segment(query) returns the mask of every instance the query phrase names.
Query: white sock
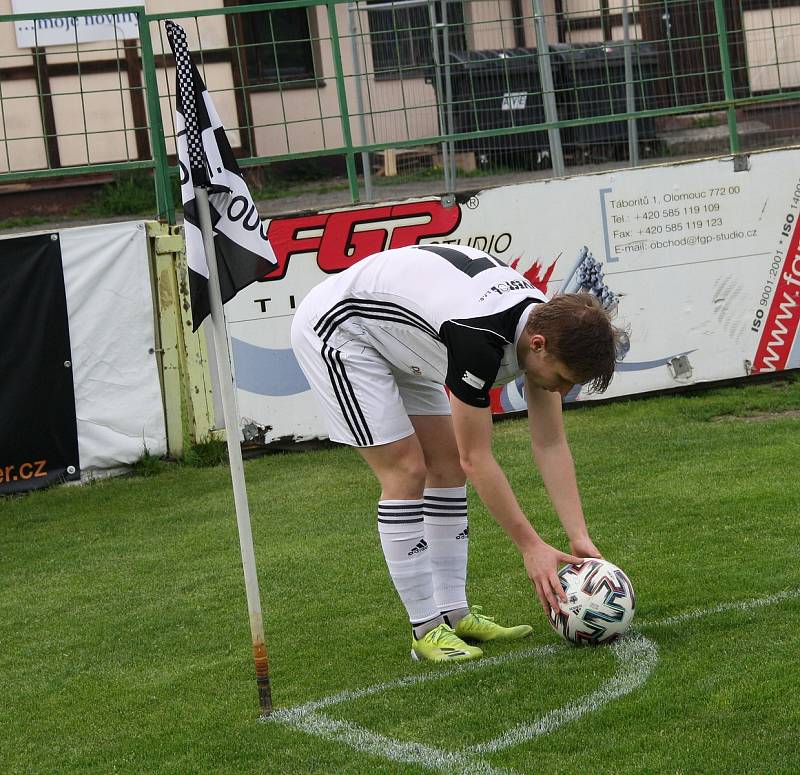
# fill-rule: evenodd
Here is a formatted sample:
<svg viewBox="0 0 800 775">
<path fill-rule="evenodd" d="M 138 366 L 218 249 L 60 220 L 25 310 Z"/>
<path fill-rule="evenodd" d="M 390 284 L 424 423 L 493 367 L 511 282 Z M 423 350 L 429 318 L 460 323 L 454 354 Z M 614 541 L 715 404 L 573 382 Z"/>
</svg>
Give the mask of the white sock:
<svg viewBox="0 0 800 775">
<path fill-rule="evenodd" d="M 466 486 L 449 488 L 426 488 L 424 492 L 424 531 L 428 544 L 433 576 L 434 597 L 439 610 L 444 612 L 467 608 L 466 584 L 468 549 L 468 528 Z"/>
<path fill-rule="evenodd" d="M 423 504 L 422 500 L 381 500 L 378 505 L 378 526 L 382 548 L 393 584 L 408 614 L 416 638 L 420 638 L 428 630 L 442 623 L 439 609 L 434 598 L 429 548 L 426 539 L 422 512 Z"/>
</svg>

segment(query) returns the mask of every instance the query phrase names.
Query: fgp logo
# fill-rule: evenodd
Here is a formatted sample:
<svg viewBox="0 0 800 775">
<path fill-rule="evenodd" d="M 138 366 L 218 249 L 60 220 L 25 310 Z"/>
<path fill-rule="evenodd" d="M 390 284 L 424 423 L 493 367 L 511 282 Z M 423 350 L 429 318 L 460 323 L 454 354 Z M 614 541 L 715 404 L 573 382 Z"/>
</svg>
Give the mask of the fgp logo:
<svg viewBox="0 0 800 775">
<path fill-rule="evenodd" d="M 319 268 L 326 273 L 335 273 L 343 270 L 372 254 L 387 249 L 419 244 L 422 239 L 450 235 L 460 223 L 461 215 L 460 206 L 445 208 L 437 199 L 389 206 L 368 207 L 330 213 L 320 213 L 272 220 L 267 229 L 268 238 L 278 260 L 276 269 L 263 278 L 262 282 L 282 279 L 286 274 L 289 258 L 299 254 L 315 254 Z"/>
</svg>

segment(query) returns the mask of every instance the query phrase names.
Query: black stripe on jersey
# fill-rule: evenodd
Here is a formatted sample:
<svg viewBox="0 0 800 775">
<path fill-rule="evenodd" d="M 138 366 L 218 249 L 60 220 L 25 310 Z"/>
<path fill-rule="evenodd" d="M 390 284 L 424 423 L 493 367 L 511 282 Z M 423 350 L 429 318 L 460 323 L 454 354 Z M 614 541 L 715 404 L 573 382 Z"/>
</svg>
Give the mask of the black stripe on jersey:
<svg viewBox="0 0 800 775">
<path fill-rule="evenodd" d="M 360 446 L 367 446 L 373 443 L 373 438 L 357 400 L 341 359 L 340 353 L 327 346 L 323 345 L 321 352 L 328 371 L 334 393 L 348 427 Z"/>
<path fill-rule="evenodd" d="M 381 312 L 374 313 L 356 309 L 350 311 L 343 315 L 329 331 L 325 335 L 321 337 L 323 342 L 327 342 L 333 334 L 337 326 L 352 317 L 358 318 L 364 320 L 370 320 L 399 323 L 419 330 L 426 334 L 437 341 L 441 341 L 439 337 L 432 328 L 424 328 L 410 319 L 394 314 L 385 314 Z"/>
<path fill-rule="evenodd" d="M 338 325 L 351 317 L 360 317 L 366 319 L 383 320 L 402 323 L 418 329 L 429 335 L 438 341 L 439 337 L 435 329 L 423 318 L 409 310 L 395 303 L 375 300 L 349 298 L 341 301 L 335 305 L 322 316 L 314 327 L 315 332 L 326 342 Z"/>
<path fill-rule="evenodd" d="M 349 299 L 338 304 L 319 320 L 315 327 L 315 331 L 324 341 L 328 340 L 338 326 L 346 320 L 352 317 L 358 317 L 364 319 L 382 320 L 404 324 L 418 329 L 435 339 L 440 339 L 434 328 L 423 319 L 415 314 L 393 303 Z"/>
<path fill-rule="evenodd" d="M 338 302 L 322 316 L 315 327 L 316 331 L 320 325 L 322 325 L 327 317 L 343 306 L 351 304 L 366 306 L 372 305 L 377 307 L 392 308 L 415 319 L 421 324 L 427 326 L 429 325 L 425 319 L 410 310 L 395 303 L 376 299 L 371 299 L 348 297 Z"/>
<path fill-rule="evenodd" d="M 435 245 L 422 245 L 416 246 L 421 250 L 433 253 L 443 258 L 458 270 L 471 277 L 476 275 L 488 269 L 499 267 L 508 267 L 505 263 L 489 255 L 475 257 L 471 257 L 465 253 L 454 248 Z"/>
<path fill-rule="evenodd" d="M 534 296 L 521 301 L 509 308 L 489 315 L 467 319 L 455 319 L 445 321 L 442 325 L 442 333 L 448 326 L 452 332 L 451 336 L 472 336 L 466 332 L 471 331 L 491 334 L 501 339 L 504 344 L 513 344 L 516 329 L 522 314 L 528 306 L 542 302 Z"/>
</svg>

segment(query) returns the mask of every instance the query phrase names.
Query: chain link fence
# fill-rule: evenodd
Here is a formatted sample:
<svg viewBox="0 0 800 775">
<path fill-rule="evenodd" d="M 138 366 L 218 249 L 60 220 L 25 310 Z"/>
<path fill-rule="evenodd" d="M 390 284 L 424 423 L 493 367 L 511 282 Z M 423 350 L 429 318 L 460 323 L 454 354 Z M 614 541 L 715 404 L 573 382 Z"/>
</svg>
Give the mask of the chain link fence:
<svg viewBox="0 0 800 775">
<path fill-rule="evenodd" d="M 301 178 L 341 173 L 353 201 L 382 199 L 381 186 L 406 181 L 444 193 L 479 186 L 481 177 L 510 180 L 794 145 L 800 132 L 800 5 L 781 0 L 666 0 L 616 3 L 612 0 L 324 0 L 289 0 L 275 3 L 241 2 L 217 8 L 169 13 L 132 7 L 70 12 L 68 18 L 42 13 L 0 15 L 0 191 L 44 180 L 53 187 L 60 179 L 152 170 L 159 216 L 174 222 L 174 204 L 169 178 L 174 168 L 174 65 L 161 21 L 172 17 L 186 29 L 194 56 L 225 125 L 231 145 L 257 186 L 269 186 L 277 170 L 292 170 Z"/>
</svg>

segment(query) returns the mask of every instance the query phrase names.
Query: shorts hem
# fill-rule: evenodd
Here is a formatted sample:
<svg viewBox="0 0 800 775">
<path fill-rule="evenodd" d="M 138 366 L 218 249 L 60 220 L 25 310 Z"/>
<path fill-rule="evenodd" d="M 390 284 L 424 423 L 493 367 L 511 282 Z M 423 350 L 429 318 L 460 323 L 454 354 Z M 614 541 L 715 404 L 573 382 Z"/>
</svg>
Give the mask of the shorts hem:
<svg viewBox="0 0 800 775">
<path fill-rule="evenodd" d="M 409 431 L 405 430 L 398 434 L 393 435 L 389 437 L 374 441 L 370 444 L 360 444 L 350 439 L 336 438 L 329 435 L 329 439 L 334 442 L 347 445 L 359 449 L 380 446 L 395 442 L 414 435 L 415 432 L 413 428 Z"/>
</svg>

